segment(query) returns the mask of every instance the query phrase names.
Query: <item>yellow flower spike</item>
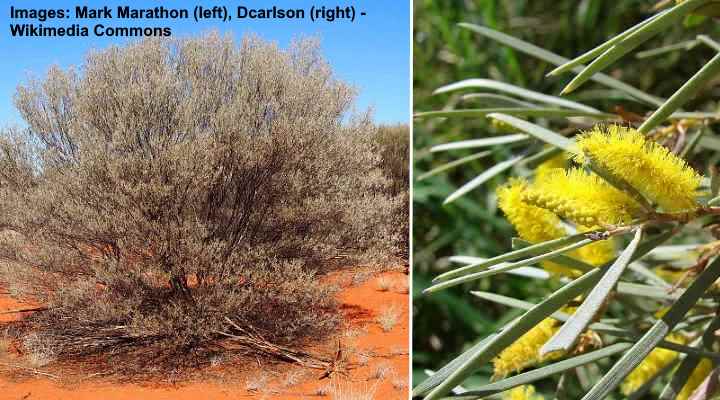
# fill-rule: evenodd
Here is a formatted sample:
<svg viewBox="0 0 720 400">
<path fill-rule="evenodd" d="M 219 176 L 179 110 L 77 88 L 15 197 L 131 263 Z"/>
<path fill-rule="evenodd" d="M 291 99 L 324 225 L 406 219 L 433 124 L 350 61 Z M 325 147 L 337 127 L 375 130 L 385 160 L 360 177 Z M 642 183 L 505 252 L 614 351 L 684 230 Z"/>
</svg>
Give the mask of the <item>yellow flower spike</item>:
<svg viewBox="0 0 720 400">
<path fill-rule="evenodd" d="M 530 385 L 523 385 L 514 388 L 504 393 L 503 398 L 505 400 L 544 400 L 543 396 L 536 394 L 534 386 Z"/>
<path fill-rule="evenodd" d="M 523 200 L 523 195 L 529 186 L 527 182 L 521 179 L 511 179 L 507 185 L 501 187 L 497 189 L 498 201 L 498 206 L 505 214 L 510 223 L 515 227 L 520 237 L 528 241 L 535 243 L 555 239 L 566 235 L 562 227 L 560 219 L 556 215 L 549 211 L 529 204 Z"/>
<path fill-rule="evenodd" d="M 542 180 L 547 177 L 550 172 L 557 169 L 563 169 L 567 167 L 568 163 L 568 157 L 567 153 L 562 153 L 547 160 L 538 165 L 535 170 L 535 180 L 538 181 Z"/>
<path fill-rule="evenodd" d="M 515 372 L 519 372 L 525 368 L 538 364 L 545 361 L 556 359 L 561 357 L 565 354 L 561 352 L 555 352 L 542 357 L 539 354 L 540 349 L 557 331 L 560 327 L 560 323 L 552 318 L 546 318 L 505 349 L 497 356 L 493 359 L 494 373 L 493 378 L 501 378 Z"/>
<path fill-rule="evenodd" d="M 702 179 L 687 163 L 656 142 L 649 141 L 640 133 L 633 129 L 615 125 L 604 127 L 596 127 L 591 131 L 580 136 L 577 141 L 577 145 L 583 154 L 577 157 L 582 162 L 585 156 L 591 157 L 594 162 L 614 175 L 623 179 L 640 192 L 644 196 L 658 204 L 668 213 L 697 208 L 696 193 Z"/>
<path fill-rule="evenodd" d="M 616 250 L 615 242 L 612 238 L 604 240 L 597 241 L 576 250 L 574 255 L 580 260 L 597 267 L 597 266 L 601 266 L 615 258 Z"/>
<path fill-rule="evenodd" d="M 645 358 L 624 380 L 620 388 L 622 393 L 626 396 L 634 392 L 656 375 L 664 368 L 674 361 L 678 357 L 678 353 L 674 351 L 662 348 L 655 348 Z M 665 338 L 669 342 L 680 344 L 685 344 L 687 339 L 683 336 L 678 334 L 670 334 Z"/>
<path fill-rule="evenodd" d="M 601 226 L 618 224 L 630 222 L 636 216 L 640 215 L 641 211 L 640 205 L 628 195 L 612 186 L 596 175 L 587 172 L 581 169 L 576 168 L 566 171 L 558 169 L 550 171 L 546 177 L 524 193 L 523 200 L 532 205 L 543 208 L 580 225 L 591 226 Z"/>
<path fill-rule="evenodd" d="M 712 362 L 708 359 L 702 359 L 692 373 L 676 398 L 678 400 L 688 400 L 692 394 L 711 372 L 713 368 Z"/>
<path fill-rule="evenodd" d="M 562 323 L 551 318 L 546 318 L 523 335 L 499 354 L 493 360 L 494 372 L 493 379 L 504 377 L 511 373 L 518 372 L 524 369 L 546 361 L 554 360 L 563 357 L 566 353 L 562 351 L 553 352 L 542 357 L 540 355 L 540 349 L 559 329 Z M 577 307 L 565 307 L 561 310 L 569 315 L 576 311 Z"/>
<path fill-rule="evenodd" d="M 521 238 L 533 243 L 538 243 L 562 237 L 566 235 L 559 218 L 550 211 L 526 203 L 522 198 L 529 185 L 523 179 L 511 179 L 508 184 L 497 189 L 498 201 L 498 206 L 505 214 L 508 220 L 515 228 Z M 553 275 L 568 276 L 577 276 L 577 271 L 549 261 L 540 263 L 542 267 Z"/>
</svg>

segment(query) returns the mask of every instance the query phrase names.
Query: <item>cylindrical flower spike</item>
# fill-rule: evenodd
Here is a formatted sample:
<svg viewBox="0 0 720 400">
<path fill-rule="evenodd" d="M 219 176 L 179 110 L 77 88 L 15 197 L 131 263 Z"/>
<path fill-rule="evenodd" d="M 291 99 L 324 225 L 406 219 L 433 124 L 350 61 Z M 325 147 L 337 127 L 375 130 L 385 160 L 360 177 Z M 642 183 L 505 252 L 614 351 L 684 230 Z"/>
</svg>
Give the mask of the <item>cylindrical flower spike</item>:
<svg viewBox="0 0 720 400">
<path fill-rule="evenodd" d="M 601 266 L 614 259 L 617 251 L 614 238 L 609 238 L 605 240 L 601 240 L 580 248 L 575 251 L 577 258 L 594 266 Z M 590 231 L 600 227 L 590 227 L 578 226 L 577 228 L 579 232 Z"/>
<path fill-rule="evenodd" d="M 533 243 L 537 243 L 562 237 L 567 234 L 559 218 L 550 211 L 526 203 L 522 198 L 529 185 L 526 181 L 519 179 L 511 179 L 508 185 L 500 187 L 497 191 L 499 207 L 505 214 L 510 223 L 514 226 L 521 238 Z M 542 267 L 553 275 L 566 276 L 575 276 L 579 274 L 572 269 L 550 261 L 541 262 Z"/>
<path fill-rule="evenodd" d="M 577 157 L 582 162 L 586 156 L 612 174 L 623 179 L 644 196 L 662 207 L 667 212 L 683 211 L 697 207 L 696 192 L 703 178 L 698 174 L 681 159 L 659 144 L 646 139 L 644 135 L 633 129 L 615 125 L 605 127 L 596 127 L 591 131 L 580 136 L 577 141 L 577 146 L 583 153 Z"/>
<path fill-rule="evenodd" d="M 530 385 L 521 385 L 523 386 L 518 386 L 506 392 L 503 397 L 504 400 L 544 400 L 543 396 L 536 394 L 534 386 Z"/>
<path fill-rule="evenodd" d="M 560 323 L 552 318 L 546 318 L 501 352 L 498 356 L 493 359 L 494 371 L 493 378 L 501 378 L 542 362 L 555 359 L 563 356 L 563 352 L 557 352 L 541 357 L 539 352 L 541 347 L 555 334 L 560 327 Z"/>
<path fill-rule="evenodd" d="M 695 390 L 698 388 L 711 372 L 713 368 L 713 363 L 708 359 L 703 358 L 695 368 L 680 392 L 676 398 L 678 400 L 688 400 Z"/>
<path fill-rule="evenodd" d="M 499 207 L 505 214 L 509 221 L 516 229 L 520 237 L 525 240 L 536 243 L 559 238 L 568 235 L 557 215 L 550 211 L 530 204 L 523 200 L 524 194 L 529 190 L 530 186 L 527 182 L 521 179 L 511 179 L 508 184 L 497 189 Z M 594 266 L 601 266 L 615 257 L 615 244 L 611 239 L 596 242 L 571 252 L 567 255 L 577 258 Z M 579 272 L 559 264 L 549 261 L 544 261 L 540 265 L 553 275 L 568 276 L 578 276 Z M 578 231 L 588 231 L 597 227 L 578 226 Z M 559 167 L 551 169 L 563 172 Z"/>
<path fill-rule="evenodd" d="M 566 171 L 558 169 L 550 171 L 546 177 L 538 182 L 530 189 L 524 192 L 523 200 L 528 203 L 548 210 L 580 225 L 591 226 L 604 226 L 631 222 L 633 218 L 641 214 L 641 206 L 628 195 L 612 186 L 596 175 L 587 172 L 581 169 L 576 168 Z"/>
<path fill-rule="evenodd" d="M 535 182 L 540 181 L 546 178 L 550 172 L 559 169 L 565 169 L 568 165 L 568 153 L 562 153 L 543 162 L 535 168 Z"/>
<path fill-rule="evenodd" d="M 498 206 L 505 214 L 510 223 L 515 227 L 520 237 L 531 242 L 541 242 L 565 236 L 565 231 L 562 227 L 560 219 L 552 212 L 542 208 L 529 204 L 523 200 L 524 193 L 528 190 L 529 184 L 525 181 L 521 179 L 511 179 L 507 185 L 501 187 L 497 189 L 498 201 Z"/>
<path fill-rule="evenodd" d="M 677 358 L 678 353 L 674 351 L 662 348 L 655 348 L 645 358 L 624 380 L 621 386 L 621 392 L 627 396 L 634 392 L 660 372 Z M 669 342 L 681 344 L 685 344 L 686 340 L 684 336 L 677 334 L 671 334 L 665 339 Z"/>
</svg>

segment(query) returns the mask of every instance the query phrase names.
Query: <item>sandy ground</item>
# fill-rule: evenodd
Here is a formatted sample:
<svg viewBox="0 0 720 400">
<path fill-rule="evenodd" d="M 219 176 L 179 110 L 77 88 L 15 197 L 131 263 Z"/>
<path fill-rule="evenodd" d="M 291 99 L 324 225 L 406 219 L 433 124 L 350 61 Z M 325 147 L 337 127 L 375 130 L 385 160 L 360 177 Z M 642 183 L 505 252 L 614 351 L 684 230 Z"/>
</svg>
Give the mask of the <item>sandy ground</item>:
<svg viewBox="0 0 720 400">
<path fill-rule="evenodd" d="M 8 343 L 0 343 L 0 400 L 58 400 L 62 399 L 87 400 L 144 400 L 297 399 L 344 399 L 349 397 L 333 394 L 333 388 L 348 392 L 374 393 L 374 397 L 351 397 L 355 399 L 407 399 L 409 366 L 408 343 L 409 301 L 407 276 L 401 272 L 374 273 L 353 271 L 334 273 L 327 278 L 343 287 L 338 295 L 346 321 L 334 343 L 339 340 L 344 354 L 349 356 L 352 367 L 345 375 L 337 374 L 331 379 L 318 380 L 323 371 L 303 369 L 289 364 L 260 365 L 251 361 L 245 366 L 219 366 L 203 371 L 203 378 L 173 385 L 154 382 L 122 383 L 90 377 L 68 378 L 52 367 L 30 369 L 26 360 L 12 355 Z M 0 312 L 27 307 L 4 294 L 0 294 Z M 384 315 L 395 315 L 397 323 L 389 323 L 383 328 L 380 321 Z M 22 317 L 17 314 L 0 314 L 0 322 Z"/>
</svg>

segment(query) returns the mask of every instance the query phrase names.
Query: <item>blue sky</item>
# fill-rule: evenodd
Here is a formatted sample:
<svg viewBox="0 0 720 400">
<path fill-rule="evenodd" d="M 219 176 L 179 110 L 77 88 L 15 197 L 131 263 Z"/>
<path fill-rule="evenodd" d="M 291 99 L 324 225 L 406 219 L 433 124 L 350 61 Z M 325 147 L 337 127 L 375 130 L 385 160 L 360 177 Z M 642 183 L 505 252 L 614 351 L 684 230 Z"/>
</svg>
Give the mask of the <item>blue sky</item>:
<svg viewBox="0 0 720 400">
<path fill-rule="evenodd" d="M 303 0 L 247 1 L 218 0 L 214 2 L 196 1 L 119 1 L 113 0 L 55 1 L 12 0 L 4 3 L 1 15 L 3 31 L 1 36 L 0 53 L 4 59 L 0 63 L 0 125 L 23 123 L 11 100 L 18 84 L 27 80 L 28 76 L 42 76 L 53 63 L 61 66 L 80 65 L 87 50 L 103 48 L 110 44 L 122 43 L 130 39 L 90 37 L 84 38 L 27 38 L 11 37 L 9 28 L 11 23 L 34 23 L 49 26 L 64 26 L 79 22 L 92 28 L 95 23 L 119 26 L 170 26 L 174 36 L 186 36 L 216 29 L 222 32 L 231 32 L 237 39 L 247 32 L 255 33 L 267 40 L 277 41 L 283 48 L 295 37 L 312 35 L 321 37 L 323 53 L 339 78 L 356 86 L 359 90 L 358 104 L 360 108 L 373 107 L 376 121 L 386 123 L 409 122 L 409 99 L 410 87 L 409 70 L 410 54 L 409 1 L 393 1 L 317 2 Z M 313 5 L 320 6 L 355 5 L 357 12 L 364 11 L 366 16 L 356 16 L 356 21 L 313 22 L 308 18 L 304 20 L 244 20 L 196 22 L 192 19 L 192 10 L 197 5 L 207 6 L 224 5 L 233 13 L 239 4 L 251 8 L 265 8 L 273 6 L 309 9 Z M 191 20 L 142 20 L 138 21 L 118 19 L 108 20 L 74 20 L 74 6 L 99 7 L 106 5 L 115 11 L 118 5 L 129 5 L 135 8 L 149 8 L 162 5 L 168 8 L 186 8 L 190 10 Z M 10 20 L 10 5 L 20 8 L 71 9 L 71 18 L 42 22 L 27 20 Z"/>
</svg>

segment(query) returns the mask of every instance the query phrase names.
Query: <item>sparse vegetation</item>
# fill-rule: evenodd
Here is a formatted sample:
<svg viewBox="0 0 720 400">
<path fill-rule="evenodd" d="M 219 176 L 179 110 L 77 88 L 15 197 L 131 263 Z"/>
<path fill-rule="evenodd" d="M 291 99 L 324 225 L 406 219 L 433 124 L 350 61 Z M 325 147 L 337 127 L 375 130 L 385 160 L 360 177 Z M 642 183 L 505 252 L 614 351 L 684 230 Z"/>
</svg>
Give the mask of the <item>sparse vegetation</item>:
<svg viewBox="0 0 720 400">
<path fill-rule="evenodd" d="M 334 332 L 339 320 L 333 289 L 318 281 L 318 267 L 341 254 L 345 265 L 369 261 L 380 263 L 407 253 L 407 185 L 404 190 L 396 179 L 399 136 L 378 130 L 368 115 L 353 113 L 355 89 L 337 79 L 319 53 L 315 40 L 296 41 L 288 50 L 250 36 L 237 43 L 230 38 L 213 35 L 177 40 L 149 40 L 90 53 L 80 69 L 52 67 L 44 78 L 20 85 L 14 101 L 28 128 L 5 130 L 0 136 L 0 278 L 16 293 L 49 306 L 13 326 L 13 334 L 30 350 L 60 358 L 81 358 L 112 352 L 115 373 L 148 373 L 210 363 L 219 351 L 253 352 L 298 361 L 311 355 L 288 348 L 308 340 L 318 340 Z M 232 340 L 235 346 L 217 347 L 220 340 Z"/>
<path fill-rule="evenodd" d="M 384 332 L 390 332 L 395 326 L 398 322 L 401 315 L 400 309 L 395 305 L 391 305 L 382 310 L 380 314 L 378 315 L 377 320 L 381 327 Z"/>
<path fill-rule="evenodd" d="M 318 387 L 315 391 L 316 396 L 327 396 L 331 394 L 332 392 L 332 387 L 330 384 L 322 386 Z"/>
<path fill-rule="evenodd" d="M 295 370 L 288 371 L 285 376 L 283 383 L 285 387 L 290 387 L 299 384 L 305 376 L 305 372 L 299 369 L 293 369 Z"/>
<path fill-rule="evenodd" d="M 399 391 L 402 390 L 406 389 L 408 385 L 407 386 L 407 381 L 404 379 L 395 379 L 392 381 L 392 385 L 394 389 Z"/>
<path fill-rule="evenodd" d="M 246 380 L 245 389 L 250 392 L 259 392 L 264 390 L 267 386 L 269 382 L 269 377 L 266 373 L 261 373 L 250 377 Z"/>
<path fill-rule="evenodd" d="M 342 382 L 338 380 L 334 380 L 332 385 L 331 392 L 333 400 L 372 400 L 375 398 L 375 394 L 377 390 L 377 383 L 370 385 L 362 384 L 354 385 L 350 382 Z"/>
<path fill-rule="evenodd" d="M 392 366 L 386 363 L 381 363 L 376 366 L 371 375 L 368 379 L 382 380 L 395 372 Z"/>
<path fill-rule="evenodd" d="M 386 276 L 382 275 L 384 276 L 380 276 L 377 280 L 377 284 L 378 290 L 384 292 L 389 291 L 392 286 L 392 282 L 390 278 Z"/>
</svg>

